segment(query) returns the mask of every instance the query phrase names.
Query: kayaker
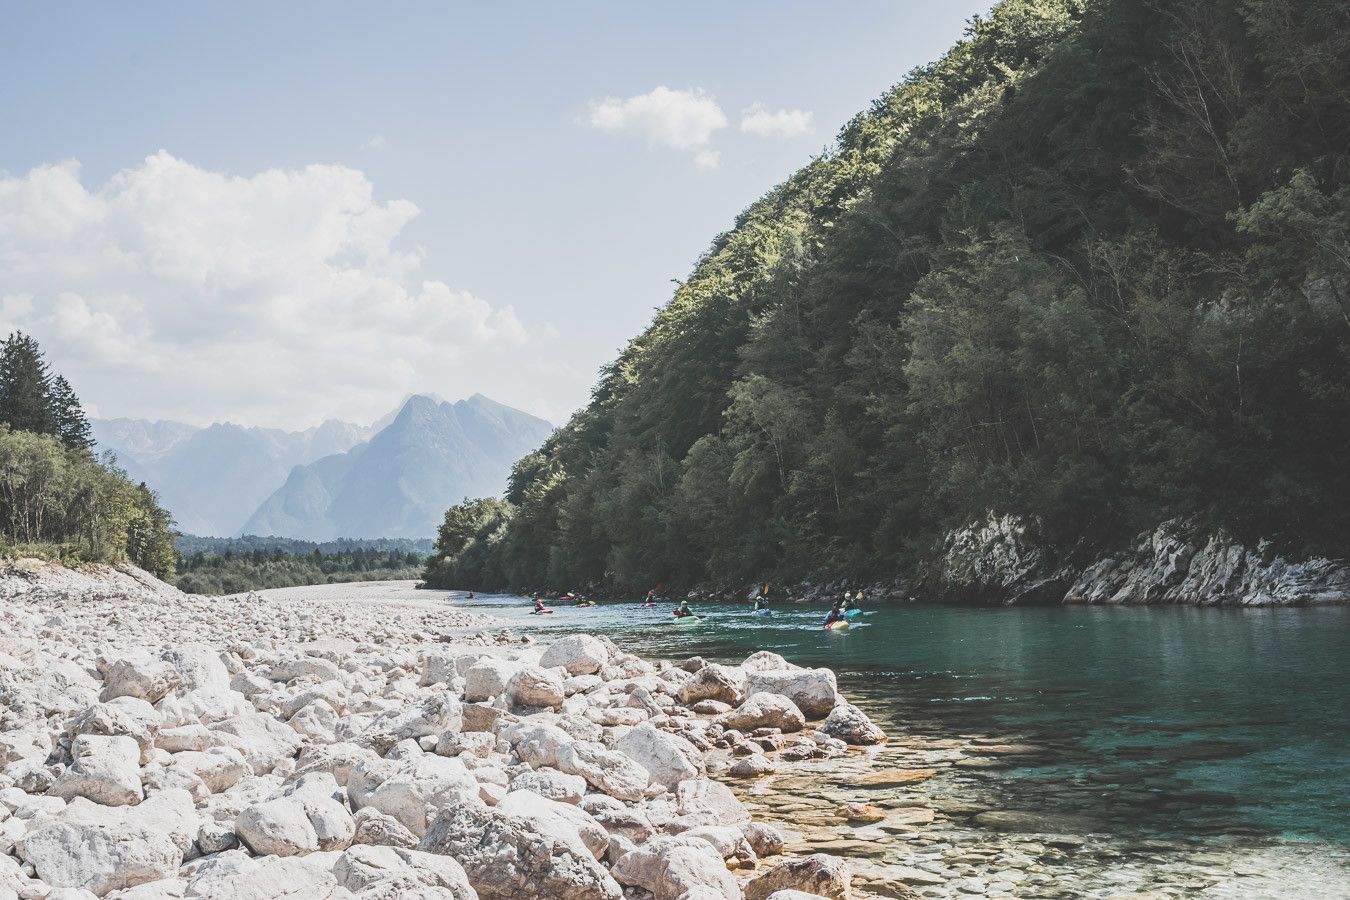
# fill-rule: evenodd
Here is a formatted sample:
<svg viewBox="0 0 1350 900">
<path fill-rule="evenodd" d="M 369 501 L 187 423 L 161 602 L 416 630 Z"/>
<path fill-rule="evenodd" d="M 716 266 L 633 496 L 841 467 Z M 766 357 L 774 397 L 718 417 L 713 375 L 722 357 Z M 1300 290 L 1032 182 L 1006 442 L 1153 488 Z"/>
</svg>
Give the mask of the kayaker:
<svg viewBox="0 0 1350 900">
<path fill-rule="evenodd" d="M 644 603 L 644 607 L 650 607 L 654 605 L 655 593 L 655 589 L 653 589 L 648 591 Z"/>
<path fill-rule="evenodd" d="M 839 605 L 842 611 L 846 612 L 853 608 L 853 601 L 849 594 L 846 591 L 843 596 L 842 601 Z"/>
<path fill-rule="evenodd" d="M 690 608 L 687 600 L 682 600 L 677 608 L 673 613 L 675 617 L 684 618 L 694 616 L 694 612 Z"/>
<path fill-rule="evenodd" d="M 755 599 L 755 611 L 766 610 L 770 607 L 769 606 L 766 596 L 761 595 Z"/>
<path fill-rule="evenodd" d="M 535 611 L 538 612 L 545 610 L 545 608 L 540 598 L 537 594 L 533 600 Z"/>
<path fill-rule="evenodd" d="M 841 606 L 841 601 L 836 600 L 832 606 L 823 624 L 827 628 L 835 622 L 845 618 Z"/>
</svg>

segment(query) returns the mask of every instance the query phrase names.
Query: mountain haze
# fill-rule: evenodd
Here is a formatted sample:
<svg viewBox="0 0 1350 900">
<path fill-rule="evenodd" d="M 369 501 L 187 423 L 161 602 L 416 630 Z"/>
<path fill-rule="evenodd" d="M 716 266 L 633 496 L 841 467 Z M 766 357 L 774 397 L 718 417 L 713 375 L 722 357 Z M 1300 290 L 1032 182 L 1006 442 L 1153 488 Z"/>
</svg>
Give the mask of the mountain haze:
<svg viewBox="0 0 1350 900">
<path fill-rule="evenodd" d="M 503 492 L 512 461 L 541 444 L 553 430 L 549 423 L 479 395 L 452 404 L 419 394 L 408 399 L 391 422 L 368 441 L 293 469 L 284 482 L 243 525 L 243 533 L 317 540 L 366 536 L 419 538 L 433 536 L 447 507 L 467 497 L 494 496 Z"/>
<path fill-rule="evenodd" d="M 298 433 L 219 422 L 201 429 L 173 421 L 149 421 L 122 418 L 90 422 L 99 449 L 112 450 L 132 480 L 144 481 L 155 489 L 183 532 L 224 537 L 236 533 L 240 525 L 295 467 L 349 448 L 371 436 L 368 428 L 334 419 Z"/>
</svg>

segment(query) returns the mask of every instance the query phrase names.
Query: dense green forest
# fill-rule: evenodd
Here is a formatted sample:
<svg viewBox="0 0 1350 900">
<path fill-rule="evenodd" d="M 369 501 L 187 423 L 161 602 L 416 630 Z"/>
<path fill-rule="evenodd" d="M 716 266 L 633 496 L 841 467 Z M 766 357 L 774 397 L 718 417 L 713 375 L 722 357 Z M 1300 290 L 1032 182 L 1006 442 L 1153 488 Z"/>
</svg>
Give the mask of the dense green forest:
<svg viewBox="0 0 1350 900">
<path fill-rule="evenodd" d="M 1038 523 L 1045 544 L 1068 556 L 1118 542 L 1169 517 L 1184 516 L 1302 552 L 1342 553 L 1350 538 L 1350 4 L 1341 0 L 1003 0 L 939 61 L 916 70 L 841 129 L 835 146 L 744 211 L 712 244 L 657 318 L 602 373 L 589 405 L 515 468 L 506 502 L 478 501 L 450 510 L 428 580 L 463 587 L 737 583 L 759 578 L 878 577 L 923 567 L 950 528 L 1005 511 Z"/>
<path fill-rule="evenodd" d="M 165 579 L 173 576 L 172 520 L 146 485 L 132 483 L 111 458 L 95 458 L 88 420 L 68 380 L 51 371 L 36 340 L 16 331 L 0 347 L 0 516 L 4 529 L 0 553 L 7 555 L 34 554 L 59 560 L 109 562 L 128 560 Z"/>
<path fill-rule="evenodd" d="M 239 538 L 215 538 L 179 534 L 177 541 L 177 586 L 185 592 L 216 595 L 270 588 L 355 581 L 408 580 L 420 577 L 423 562 L 432 549 L 430 540 L 398 539 L 342 539 L 320 543 L 283 538 L 247 535 Z"/>
</svg>

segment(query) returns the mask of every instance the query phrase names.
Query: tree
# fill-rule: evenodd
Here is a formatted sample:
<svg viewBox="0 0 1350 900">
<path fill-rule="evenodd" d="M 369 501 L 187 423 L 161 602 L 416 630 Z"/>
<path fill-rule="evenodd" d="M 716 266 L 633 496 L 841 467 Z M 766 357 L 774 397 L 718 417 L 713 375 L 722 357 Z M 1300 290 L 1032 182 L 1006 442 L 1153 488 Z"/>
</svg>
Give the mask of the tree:
<svg viewBox="0 0 1350 900">
<path fill-rule="evenodd" d="M 22 332 L 13 332 L 0 348 L 0 422 L 15 430 L 44 434 L 58 434 L 58 428 L 53 401 L 51 375 L 37 341 Z"/>
<path fill-rule="evenodd" d="M 92 448 L 94 444 L 91 427 L 75 393 L 64 376 L 57 375 L 52 383 L 51 398 L 55 431 L 67 448 L 74 450 L 86 450 Z"/>
</svg>

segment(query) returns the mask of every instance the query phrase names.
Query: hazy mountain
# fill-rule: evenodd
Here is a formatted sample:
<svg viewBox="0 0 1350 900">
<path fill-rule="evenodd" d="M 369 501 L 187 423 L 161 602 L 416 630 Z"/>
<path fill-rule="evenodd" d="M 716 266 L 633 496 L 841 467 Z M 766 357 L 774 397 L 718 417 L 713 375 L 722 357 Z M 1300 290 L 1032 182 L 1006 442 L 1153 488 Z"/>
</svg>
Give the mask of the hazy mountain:
<svg viewBox="0 0 1350 900">
<path fill-rule="evenodd" d="M 148 421 L 123 418 L 91 421 L 99 450 L 112 450 L 132 479 L 145 481 L 160 494 L 163 504 L 174 516 L 180 529 L 191 534 L 226 536 L 237 533 L 242 522 L 283 482 L 292 468 L 347 449 L 370 437 L 373 429 L 335 420 L 298 432 L 221 423 L 199 428 L 172 421 Z"/>
<path fill-rule="evenodd" d="M 447 507 L 464 498 L 501 494 L 514 460 L 539 446 L 552 430 L 550 423 L 478 395 L 451 404 L 420 394 L 407 399 L 390 422 L 367 442 L 294 469 L 279 489 L 269 497 L 243 525 L 243 533 L 321 540 L 347 536 L 424 537 L 434 535 Z"/>
</svg>

